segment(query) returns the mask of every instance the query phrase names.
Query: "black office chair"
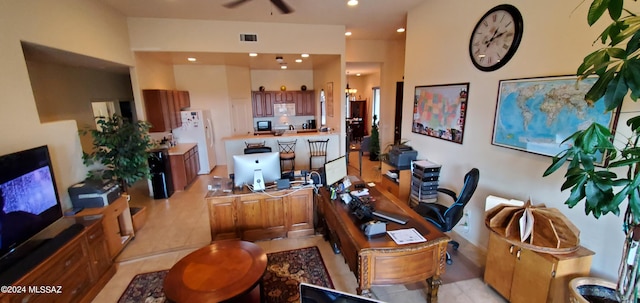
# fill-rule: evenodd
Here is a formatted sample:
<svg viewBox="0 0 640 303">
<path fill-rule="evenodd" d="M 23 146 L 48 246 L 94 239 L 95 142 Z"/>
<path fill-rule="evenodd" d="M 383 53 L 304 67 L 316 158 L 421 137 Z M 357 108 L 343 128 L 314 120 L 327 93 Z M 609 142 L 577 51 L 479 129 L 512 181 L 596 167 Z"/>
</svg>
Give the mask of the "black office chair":
<svg viewBox="0 0 640 303">
<path fill-rule="evenodd" d="M 459 196 L 450 189 L 442 188 L 436 190 L 449 196 L 455 201 L 451 206 L 447 207 L 443 205 L 434 203 L 420 203 L 413 209 L 419 214 L 434 225 L 440 230 L 444 232 L 448 232 L 460 221 L 464 214 L 464 208 L 471 198 L 476 189 L 479 179 L 479 169 L 473 168 L 464 176 L 464 184 Z M 458 242 L 451 240 L 450 242 L 455 250 L 460 246 Z M 450 255 L 447 251 L 447 264 L 452 264 L 452 260 Z"/>
</svg>

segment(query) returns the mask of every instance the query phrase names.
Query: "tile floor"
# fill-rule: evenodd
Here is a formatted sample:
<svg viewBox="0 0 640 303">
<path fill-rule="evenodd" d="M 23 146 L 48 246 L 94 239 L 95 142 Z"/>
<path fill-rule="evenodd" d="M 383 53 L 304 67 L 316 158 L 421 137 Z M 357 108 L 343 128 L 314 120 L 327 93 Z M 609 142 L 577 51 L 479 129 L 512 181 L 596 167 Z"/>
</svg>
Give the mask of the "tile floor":
<svg viewBox="0 0 640 303">
<path fill-rule="evenodd" d="M 137 232 L 134 240 L 129 243 L 117 258 L 118 269 L 115 275 L 93 301 L 99 303 L 112 303 L 117 301 L 129 283 L 136 274 L 167 269 L 183 257 L 198 248 L 207 245 L 210 241 L 208 214 L 203 198 L 211 175 L 226 175 L 226 166 L 219 166 L 209 175 L 199 176 L 197 181 L 185 191 L 175 193 L 168 199 L 155 200 L 149 197 L 146 183 L 142 182 L 133 186 L 130 190 L 132 197 L 131 206 L 146 206 L 147 220 L 142 229 Z M 330 246 L 322 237 L 318 235 L 300 239 L 285 239 L 257 242 L 267 253 L 311 246 L 318 246 L 336 289 L 352 293 L 356 292 L 357 283 L 354 275 L 350 272 L 341 255 L 335 255 Z M 481 277 L 469 280 L 442 285 L 439 290 L 439 302 L 507 302 L 482 282 Z M 426 294 L 425 283 L 416 285 L 375 287 L 371 290 L 378 299 L 388 302 L 425 302 Z M 484 252 L 465 241 L 453 233 L 451 237 L 462 240 L 459 252 L 480 267 L 484 267 Z M 380 175 L 377 163 L 364 158 L 362 178 L 366 181 L 379 181 Z M 349 174 L 357 174 L 358 158 L 356 153 L 351 153 L 349 170 Z"/>
</svg>

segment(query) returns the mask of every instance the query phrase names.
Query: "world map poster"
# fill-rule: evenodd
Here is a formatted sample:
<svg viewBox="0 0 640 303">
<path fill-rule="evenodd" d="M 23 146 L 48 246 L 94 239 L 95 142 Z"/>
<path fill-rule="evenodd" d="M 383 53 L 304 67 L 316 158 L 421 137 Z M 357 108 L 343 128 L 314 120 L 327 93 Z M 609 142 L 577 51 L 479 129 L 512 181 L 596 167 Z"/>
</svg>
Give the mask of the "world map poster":
<svg viewBox="0 0 640 303">
<path fill-rule="evenodd" d="M 500 80 L 492 144 L 548 156 L 554 156 L 568 147 L 571 142 L 561 143 L 576 131 L 584 129 L 594 122 L 607 126 L 613 131 L 617 120 L 617 111 L 611 112 L 605 112 L 604 102 L 597 101 L 591 107 L 584 99 L 585 95 L 598 78 L 591 77 L 579 82 L 575 76 L 509 80 Z M 603 159 L 602 154 L 597 161 L 602 166 Z"/>
<path fill-rule="evenodd" d="M 412 132 L 442 139 L 462 144 L 467 106 L 469 83 L 462 83 L 458 84 L 454 84 L 430 86 L 415 86 L 415 93 Z"/>
</svg>

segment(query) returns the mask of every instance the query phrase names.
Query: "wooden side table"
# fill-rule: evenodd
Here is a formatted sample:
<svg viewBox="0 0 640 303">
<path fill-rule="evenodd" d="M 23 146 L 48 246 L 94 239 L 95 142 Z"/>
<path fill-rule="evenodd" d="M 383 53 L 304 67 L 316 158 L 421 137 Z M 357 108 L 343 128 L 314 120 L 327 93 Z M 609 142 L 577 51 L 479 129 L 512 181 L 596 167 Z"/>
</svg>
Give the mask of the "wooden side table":
<svg viewBox="0 0 640 303">
<path fill-rule="evenodd" d="M 225 301 L 238 302 L 262 302 L 263 292 L 262 278 L 267 266 L 267 255 L 259 246 L 250 242 L 234 240 L 213 241 L 210 245 L 197 250 L 177 262 L 169 271 L 164 282 L 165 296 L 170 300 L 177 303 L 190 302 L 221 302 Z M 259 284 L 259 300 L 255 294 L 255 290 Z"/>
</svg>

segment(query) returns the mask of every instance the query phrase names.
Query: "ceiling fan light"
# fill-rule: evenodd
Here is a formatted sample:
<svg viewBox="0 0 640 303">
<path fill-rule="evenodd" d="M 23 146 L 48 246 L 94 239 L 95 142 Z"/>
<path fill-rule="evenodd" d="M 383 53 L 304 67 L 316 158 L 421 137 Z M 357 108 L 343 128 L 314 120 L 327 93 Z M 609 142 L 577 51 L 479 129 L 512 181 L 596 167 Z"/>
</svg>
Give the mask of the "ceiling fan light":
<svg viewBox="0 0 640 303">
<path fill-rule="evenodd" d="M 283 57 L 281 56 L 276 56 L 276 58 L 275 58 L 277 62 L 282 63 L 283 61 Z"/>
</svg>

